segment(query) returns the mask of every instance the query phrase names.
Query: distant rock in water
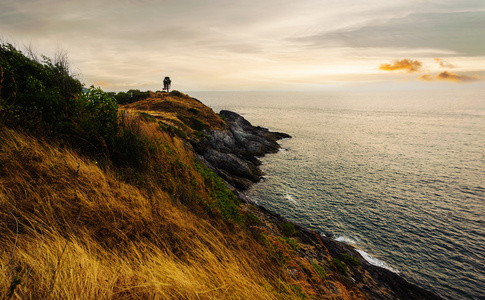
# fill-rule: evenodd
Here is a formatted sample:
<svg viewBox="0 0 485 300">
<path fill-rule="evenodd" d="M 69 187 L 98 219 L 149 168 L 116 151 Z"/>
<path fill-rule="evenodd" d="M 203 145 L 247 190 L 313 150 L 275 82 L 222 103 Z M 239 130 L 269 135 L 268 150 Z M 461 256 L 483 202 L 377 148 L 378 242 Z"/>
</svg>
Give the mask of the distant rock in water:
<svg viewBox="0 0 485 300">
<path fill-rule="evenodd" d="M 291 138 L 291 136 L 284 133 L 272 132 L 265 128 L 251 125 L 248 121 L 238 114 L 227 110 L 221 110 L 220 115 L 228 124 L 228 130 L 212 130 L 207 132 L 208 138 L 193 142 L 193 146 L 200 159 L 208 166 L 218 173 L 225 180 L 239 190 L 246 190 L 254 183 L 259 181 L 262 177 L 262 172 L 257 166 L 261 164 L 258 158 L 268 153 L 276 153 L 281 148 L 277 141 L 284 138 Z"/>
</svg>

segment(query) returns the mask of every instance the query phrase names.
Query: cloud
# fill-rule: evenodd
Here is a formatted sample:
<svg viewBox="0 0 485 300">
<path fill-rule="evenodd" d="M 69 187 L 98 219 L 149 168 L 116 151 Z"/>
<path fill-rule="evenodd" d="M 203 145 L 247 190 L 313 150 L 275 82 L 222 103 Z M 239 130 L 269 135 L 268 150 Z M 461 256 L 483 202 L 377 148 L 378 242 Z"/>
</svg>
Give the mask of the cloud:
<svg viewBox="0 0 485 300">
<path fill-rule="evenodd" d="M 420 75 L 419 79 L 425 81 L 433 81 L 433 76 L 429 74 L 426 74 L 421 76 Z"/>
<path fill-rule="evenodd" d="M 439 64 L 441 67 L 446 68 L 454 68 L 456 67 L 452 64 L 448 62 L 443 59 L 439 58 L 434 58 L 435 62 Z"/>
<path fill-rule="evenodd" d="M 446 71 L 444 71 L 433 77 L 432 75 L 426 74 L 419 77 L 420 80 L 427 81 L 435 81 L 439 80 L 444 81 L 449 81 L 461 83 L 466 82 L 473 82 L 481 80 L 481 78 L 477 75 L 470 76 L 466 75 L 460 75 Z"/>
<path fill-rule="evenodd" d="M 400 48 L 414 51 L 421 50 L 425 52 L 430 49 L 451 54 L 456 54 L 470 56 L 482 56 L 485 48 L 485 41 L 482 29 L 485 25 L 485 12 L 482 4 L 476 3 L 475 9 L 462 7 L 444 9 L 443 1 L 435 4 L 427 3 L 435 8 L 425 10 L 415 1 L 408 1 L 411 7 L 403 7 L 399 12 L 396 7 L 381 11 L 379 16 L 354 15 L 350 17 L 342 16 L 334 22 L 338 24 L 340 20 L 358 20 L 362 17 L 367 17 L 366 21 L 358 23 L 356 22 L 350 26 L 338 28 L 332 31 L 328 31 L 328 26 L 319 26 L 325 29 L 306 36 L 306 42 L 311 43 L 315 46 L 325 48 L 336 44 L 352 48 Z M 396 3 L 405 1 L 392 1 Z"/>
<path fill-rule="evenodd" d="M 380 70 L 389 71 L 404 70 L 408 72 L 415 72 L 419 71 L 422 66 L 422 62 L 415 60 L 407 59 L 403 59 L 401 60 L 396 60 L 391 64 L 381 64 L 379 67 Z"/>
<path fill-rule="evenodd" d="M 445 72 L 442 72 L 436 76 L 439 80 L 446 80 L 458 82 L 468 82 L 481 80 L 479 79 L 481 78 L 477 75 L 472 76 L 462 75 L 458 75 L 454 73 L 451 73 L 447 71 L 443 71 Z"/>
</svg>

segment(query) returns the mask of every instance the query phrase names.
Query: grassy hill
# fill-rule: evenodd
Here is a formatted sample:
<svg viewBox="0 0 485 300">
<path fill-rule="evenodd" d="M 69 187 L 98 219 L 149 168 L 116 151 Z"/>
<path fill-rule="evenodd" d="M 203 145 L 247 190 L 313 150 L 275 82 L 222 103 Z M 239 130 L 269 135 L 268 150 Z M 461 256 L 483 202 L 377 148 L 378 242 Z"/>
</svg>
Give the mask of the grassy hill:
<svg viewBox="0 0 485 300">
<path fill-rule="evenodd" d="M 345 264 L 325 254 L 320 261 L 305 259 L 296 240 L 291 238 L 293 228 L 289 226 L 268 230 L 255 208 L 248 205 L 241 205 L 222 180 L 197 160 L 188 140 L 204 138 L 203 129 L 226 130 L 226 123 L 209 108 L 197 100 L 179 92 L 165 93 L 149 93 L 147 98 L 118 107 L 114 98 L 95 87 L 83 92 L 81 83 L 71 76 L 65 61 L 37 60 L 28 57 L 7 43 L 0 46 L 0 296 L 4 299 L 330 299 L 365 298 L 364 294 L 345 277 Z"/>
</svg>

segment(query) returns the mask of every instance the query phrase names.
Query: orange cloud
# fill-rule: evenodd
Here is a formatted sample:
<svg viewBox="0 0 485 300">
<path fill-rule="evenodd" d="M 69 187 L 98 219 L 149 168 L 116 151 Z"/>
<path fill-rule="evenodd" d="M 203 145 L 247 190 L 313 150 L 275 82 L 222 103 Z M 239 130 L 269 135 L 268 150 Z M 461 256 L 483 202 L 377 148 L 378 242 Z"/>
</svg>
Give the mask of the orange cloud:
<svg viewBox="0 0 485 300">
<path fill-rule="evenodd" d="M 412 72 L 416 72 L 420 70 L 422 66 L 422 62 L 415 60 L 407 59 L 403 59 L 401 60 L 396 60 L 391 64 L 383 64 L 379 66 L 379 69 L 386 71 L 389 71 L 404 70 L 411 73 Z"/>
<path fill-rule="evenodd" d="M 419 79 L 425 81 L 433 81 L 433 76 L 428 74 L 426 74 L 421 76 L 420 75 Z"/>
<path fill-rule="evenodd" d="M 466 75 L 460 75 L 446 71 L 444 71 L 433 77 L 434 76 L 428 74 L 420 76 L 419 78 L 420 80 L 429 81 L 441 80 L 444 81 L 450 81 L 462 83 L 463 82 L 468 82 L 479 81 L 480 79 L 479 75 L 470 76 Z"/>
<path fill-rule="evenodd" d="M 446 68 L 453 68 L 456 67 L 452 64 L 440 58 L 436 58 L 434 59 L 441 67 Z"/>
<path fill-rule="evenodd" d="M 471 76 L 463 75 L 458 75 L 454 73 L 451 73 L 447 71 L 445 71 L 437 75 L 437 78 L 440 80 L 446 80 L 458 82 L 464 82 L 477 81 L 480 79 L 478 75 Z"/>
</svg>

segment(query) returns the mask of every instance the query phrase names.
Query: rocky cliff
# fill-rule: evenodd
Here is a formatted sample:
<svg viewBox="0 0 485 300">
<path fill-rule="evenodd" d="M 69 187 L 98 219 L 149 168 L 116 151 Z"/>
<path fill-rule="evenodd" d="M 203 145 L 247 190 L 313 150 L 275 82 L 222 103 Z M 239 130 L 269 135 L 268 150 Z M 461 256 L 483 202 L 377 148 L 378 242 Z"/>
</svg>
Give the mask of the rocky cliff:
<svg viewBox="0 0 485 300">
<path fill-rule="evenodd" d="M 265 128 L 253 126 L 241 116 L 236 113 L 224 110 L 219 115 L 228 123 L 228 129 L 224 130 L 212 130 L 207 132 L 208 138 L 195 141 L 192 143 L 199 158 L 232 186 L 241 191 L 249 188 L 253 183 L 257 182 L 261 179 L 262 173 L 258 167 L 261 163 L 257 158 L 269 153 L 274 153 L 278 151 L 280 146 L 276 141 L 285 138 L 290 138 L 290 136 L 284 133 L 272 132 Z"/>
</svg>

